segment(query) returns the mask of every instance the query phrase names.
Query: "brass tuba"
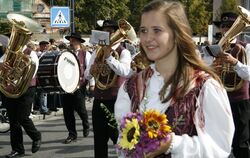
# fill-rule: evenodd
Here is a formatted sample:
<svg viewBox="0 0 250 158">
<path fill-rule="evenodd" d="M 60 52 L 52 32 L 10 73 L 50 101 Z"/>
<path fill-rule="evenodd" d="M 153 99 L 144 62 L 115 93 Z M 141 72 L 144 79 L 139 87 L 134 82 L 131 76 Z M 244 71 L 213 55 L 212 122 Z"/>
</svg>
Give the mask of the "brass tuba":
<svg viewBox="0 0 250 158">
<path fill-rule="evenodd" d="M 218 44 L 222 49 L 222 50 L 227 51 L 230 47 L 230 42 L 238 35 L 247 27 L 249 26 L 250 22 L 250 12 L 244 8 L 240 6 L 238 6 L 239 15 L 231 27 L 222 37 Z M 243 81 L 237 74 L 233 69 L 233 65 L 226 63 L 222 61 L 218 60 L 220 62 L 214 65 L 217 65 L 217 69 L 220 77 L 227 91 L 230 92 L 240 89 L 242 87 Z M 243 47 L 241 46 L 234 57 L 236 58 L 244 64 L 246 65 L 247 61 L 246 53 Z M 231 81 L 227 81 L 226 77 L 230 77 L 234 79 L 233 83 L 232 85 Z"/>
<path fill-rule="evenodd" d="M 95 62 L 97 65 L 97 71 L 95 72 L 91 72 L 95 79 L 95 83 L 98 88 L 102 90 L 103 90 L 107 89 L 111 87 L 115 84 L 117 77 L 117 76 L 113 70 L 105 63 L 104 52 L 102 45 L 97 48 Z M 125 39 L 127 39 L 133 41 L 136 39 L 136 34 L 133 28 L 126 20 L 122 19 L 121 18 L 118 22 L 119 29 L 111 36 L 110 41 L 110 46 L 112 46 L 116 44 Z M 119 54 L 115 51 L 113 50 L 111 54 L 113 56 L 117 59 L 119 59 Z"/>
<path fill-rule="evenodd" d="M 36 67 L 35 63 L 31 59 L 28 55 L 23 52 L 24 47 L 30 39 L 33 32 L 42 32 L 42 27 L 38 23 L 31 19 L 25 16 L 19 14 L 11 13 L 7 15 L 8 20 L 12 23 L 12 31 L 9 43 L 5 52 L 5 58 L 3 62 L 3 66 L 0 72 L 0 91 L 6 96 L 10 98 L 17 98 L 21 96 L 27 90 L 35 71 Z"/>
</svg>

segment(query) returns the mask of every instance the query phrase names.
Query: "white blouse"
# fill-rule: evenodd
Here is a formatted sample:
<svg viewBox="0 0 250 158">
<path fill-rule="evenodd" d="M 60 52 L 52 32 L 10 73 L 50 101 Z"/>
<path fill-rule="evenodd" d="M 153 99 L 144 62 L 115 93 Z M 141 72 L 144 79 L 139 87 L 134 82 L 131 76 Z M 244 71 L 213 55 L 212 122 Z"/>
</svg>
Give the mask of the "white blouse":
<svg viewBox="0 0 250 158">
<path fill-rule="evenodd" d="M 231 151 L 231 145 L 234 133 L 234 126 L 233 119 L 229 102 L 227 94 L 224 88 L 222 88 L 216 80 L 212 79 L 208 79 L 204 84 L 202 88 L 201 92 L 203 92 L 203 97 L 199 95 L 197 102 L 198 110 L 200 109 L 199 105 L 202 104 L 205 120 L 205 125 L 202 129 L 199 125 L 198 112 L 196 112 L 194 120 L 195 125 L 198 135 L 196 136 L 188 136 L 187 134 L 179 135 L 175 135 L 173 138 L 173 148 L 171 152 L 172 158 L 224 158 L 228 157 Z M 151 64 L 151 67 L 154 71 L 154 73 L 147 83 L 146 94 L 146 100 L 147 101 L 143 100 L 140 105 L 140 110 L 141 112 L 148 109 L 155 109 L 163 113 L 169 108 L 170 101 L 166 103 L 162 104 L 159 97 L 159 92 L 161 88 L 164 84 L 164 80 L 162 76 L 155 70 L 155 66 Z M 127 113 L 131 111 L 131 101 L 126 91 L 124 91 L 124 85 L 122 85 L 119 90 L 117 99 L 115 105 L 115 116 L 117 120 L 118 124 L 123 116 Z M 169 88 L 166 92 L 169 93 Z"/>
</svg>

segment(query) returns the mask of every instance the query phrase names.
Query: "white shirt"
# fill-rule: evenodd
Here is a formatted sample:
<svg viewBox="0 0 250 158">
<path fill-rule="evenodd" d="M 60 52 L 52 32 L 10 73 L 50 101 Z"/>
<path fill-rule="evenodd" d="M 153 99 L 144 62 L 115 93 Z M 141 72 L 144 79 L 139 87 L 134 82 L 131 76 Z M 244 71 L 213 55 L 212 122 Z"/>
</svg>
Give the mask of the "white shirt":
<svg viewBox="0 0 250 158">
<path fill-rule="evenodd" d="M 131 54 L 127 49 L 123 49 L 118 60 L 113 57 L 114 56 L 109 56 L 109 57 L 105 59 L 107 64 L 108 64 L 111 69 L 118 75 L 123 77 L 127 77 L 129 75 L 130 69 L 130 64 L 132 60 L 131 55 Z M 85 78 L 89 80 L 92 76 L 90 73 L 90 69 L 95 60 L 96 56 L 96 51 L 94 51 L 91 57 L 89 64 L 86 69 L 84 74 Z M 114 50 L 118 47 L 120 43 L 117 44 L 112 47 L 113 51 Z"/>
<path fill-rule="evenodd" d="M 33 78 L 36 74 L 38 70 L 39 64 L 39 59 L 35 51 L 31 51 L 30 55 L 32 62 L 34 62 L 36 66 L 35 72 L 33 76 Z"/>
<path fill-rule="evenodd" d="M 199 124 L 199 120 L 196 112 L 194 120 L 195 125 L 198 135 L 190 137 L 186 134 L 182 135 L 175 135 L 173 138 L 173 148 L 171 152 L 172 158 L 227 158 L 231 151 L 231 146 L 234 133 L 234 124 L 230 106 L 228 98 L 225 89 L 221 87 L 217 81 L 213 79 L 208 79 L 204 84 L 200 94 L 204 96 L 198 95 L 197 101 L 198 111 L 200 107 L 198 103 L 202 104 L 205 120 L 205 126 L 202 130 Z M 155 70 L 155 66 L 151 64 L 151 67 L 154 71 L 154 73 L 147 84 L 146 92 L 147 100 L 141 102 L 139 110 L 141 112 L 148 109 L 155 109 L 163 113 L 167 110 L 170 104 L 170 101 L 163 104 L 160 102 L 159 93 L 160 90 L 164 84 L 164 80 L 162 76 Z M 123 116 L 127 113 L 131 111 L 131 101 L 127 93 L 124 89 L 124 85 L 122 85 L 119 90 L 117 99 L 115 105 L 115 116 L 117 120 L 118 124 Z M 169 93 L 169 88 L 166 92 Z"/>
</svg>

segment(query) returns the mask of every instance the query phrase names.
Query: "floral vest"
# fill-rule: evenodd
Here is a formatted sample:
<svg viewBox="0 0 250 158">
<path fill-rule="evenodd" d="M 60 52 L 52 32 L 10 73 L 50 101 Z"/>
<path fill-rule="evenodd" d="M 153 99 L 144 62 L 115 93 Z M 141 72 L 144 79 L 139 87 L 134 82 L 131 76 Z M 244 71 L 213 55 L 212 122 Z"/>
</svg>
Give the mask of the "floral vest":
<svg viewBox="0 0 250 158">
<path fill-rule="evenodd" d="M 201 91 L 202 86 L 209 77 L 210 76 L 206 74 L 201 72 L 202 71 L 197 71 L 194 77 L 196 86 L 188 92 L 184 97 L 177 101 L 171 101 L 171 103 L 170 107 L 166 110 L 165 114 L 167 115 L 169 123 L 172 127 L 172 131 L 177 135 L 187 134 L 191 136 L 197 135 L 197 133 L 194 122 L 194 117 L 196 109 L 197 109 L 196 104 L 197 99 Z M 128 80 L 126 82 L 125 87 L 126 91 L 127 91 L 132 103 L 131 108 L 132 112 L 138 111 L 140 103 L 142 100 L 144 96 L 146 87 L 146 81 L 152 76 L 153 72 L 154 71 L 150 68 L 147 69 L 135 75 Z M 198 126 L 204 127 L 205 120 L 204 119 L 204 115 L 202 109 L 203 108 L 199 108 L 198 115 L 199 113 L 199 117 L 201 124 Z M 159 158 L 167 158 L 171 157 L 171 154 L 165 155 L 166 154 L 162 154 L 156 157 Z M 200 95 L 203 96 L 205 95 Z"/>
</svg>

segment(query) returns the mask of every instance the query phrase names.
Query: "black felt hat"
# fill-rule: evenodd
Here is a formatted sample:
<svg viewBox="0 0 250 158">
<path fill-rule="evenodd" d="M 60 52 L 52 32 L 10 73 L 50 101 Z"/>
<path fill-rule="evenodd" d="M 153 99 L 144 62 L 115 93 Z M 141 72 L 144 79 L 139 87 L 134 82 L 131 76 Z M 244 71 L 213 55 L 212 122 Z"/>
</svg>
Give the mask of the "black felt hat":
<svg viewBox="0 0 250 158">
<path fill-rule="evenodd" d="M 101 30 L 106 27 L 111 27 L 115 29 L 113 30 L 117 30 L 119 28 L 117 22 L 113 20 L 104 20 L 102 26 L 99 26 L 95 29 L 100 30 Z"/>
<path fill-rule="evenodd" d="M 214 36 L 213 34 L 213 36 L 216 40 L 221 39 L 222 35 L 221 32 L 216 32 Z"/>
<path fill-rule="evenodd" d="M 69 35 L 64 37 L 68 40 L 70 40 L 70 38 L 74 38 L 78 40 L 82 43 L 86 42 L 84 41 L 86 40 L 82 39 L 80 34 L 78 33 L 72 33 Z"/>
<path fill-rule="evenodd" d="M 222 13 L 221 18 L 221 20 L 219 21 L 214 21 L 213 23 L 218 27 L 220 27 L 222 25 L 227 25 L 229 26 L 233 24 L 237 18 L 239 16 L 235 13 L 231 12 L 224 12 L 226 13 Z"/>
</svg>

